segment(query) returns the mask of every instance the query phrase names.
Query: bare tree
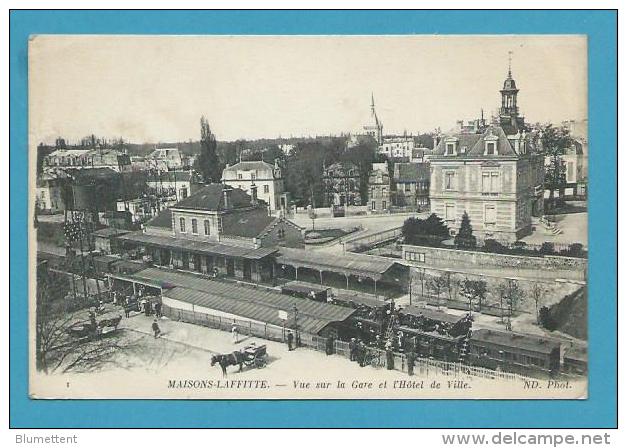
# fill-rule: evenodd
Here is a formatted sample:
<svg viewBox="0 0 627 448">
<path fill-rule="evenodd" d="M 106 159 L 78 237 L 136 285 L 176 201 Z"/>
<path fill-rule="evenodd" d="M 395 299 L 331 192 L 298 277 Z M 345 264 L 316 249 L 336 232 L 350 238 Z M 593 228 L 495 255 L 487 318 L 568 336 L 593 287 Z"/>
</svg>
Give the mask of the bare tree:
<svg viewBox="0 0 627 448">
<path fill-rule="evenodd" d="M 46 373 L 95 370 L 106 364 L 114 363 L 116 352 L 133 347 L 136 342 L 122 338 L 115 334 L 102 337 L 95 332 L 87 334 L 83 337 L 75 337 L 70 334 L 70 329 L 78 322 L 85 321 L 85 311 L 66 312 L 65 297 L 67 287 L 62 280 L 50 274 L 45 266 L 38 266 L 37 272 L 36 315 L 36 365 L 37 369 Z"/>
<path fill-rule="evenodd" d="M 467 298 L 469 305 L 469 310 L 472 314 L 473 306 L 473 301 L 477 302 L 479 306 L 479 311 L 481 311 L 483 303 L 485 299 L 487 290 L 487 285 L 485 280 L 473 280 L 466 278 L 461 282 L 461 293 Z"/>
<path fill-rule="evenodd" d="M 513 314 L 518 308 L 524 299 L 523 292 L 519 285 L 517 281 L 512 279 L 508 279 L 505 284 L 505 294 L 504 298 L 506 306 L 507 312 L 507 316 L 506 329 L 511 332 L 512 328 L 511 319 Z"/>
<path fill-rule="evenodd" d="M 442 293 L 446 286 L 447 279 L 443 273 L 442 275 L 438 275 L 431 277 L 427 283 L 427 287 L 436 294 L 439 303 L 439 301 Z"/>
</svg>

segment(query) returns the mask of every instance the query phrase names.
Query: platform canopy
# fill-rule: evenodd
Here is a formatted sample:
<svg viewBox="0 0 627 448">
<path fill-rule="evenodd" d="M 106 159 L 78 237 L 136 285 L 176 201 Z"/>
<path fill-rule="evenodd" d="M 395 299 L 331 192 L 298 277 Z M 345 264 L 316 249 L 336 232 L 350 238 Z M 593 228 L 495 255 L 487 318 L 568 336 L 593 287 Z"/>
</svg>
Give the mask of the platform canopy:
<svg viewBox="0 0 627 448">
<path fill-rule="evenodd" d="M 291 266 L 299 268 L 307 268 L 322 271 L 336 272 L 345 275 L 351 275 L 370 278 L 376 280 L 380 280 L 386 272 L 395 266 L 403 266 L 392 259 L 387 259 L 370 255 L 358 254 L 331 254 L 321 251 L 307 250 L 281 247 L 276 258 L 277 263 Z"/>
<path fill-rule="evenodd" d="M 292 320 L 295 307 L 298 314 L 298 326 L 301 330 L 315 334 L 331 322 L 342 322 L 355 313 L 353 309 L 317 301 L 289 296 L 272 289 L 238 284 L 231 281 L 211 279 L 190 273 L 186 273 L 160 268 L 148 268 L 131 275 L 112 275 L 113 278 L 150 286 L 162 285 L 162 296 L 172 299 L 272 324 L 278 324 L 278 310 L 286 311 Z"/>
</svg>

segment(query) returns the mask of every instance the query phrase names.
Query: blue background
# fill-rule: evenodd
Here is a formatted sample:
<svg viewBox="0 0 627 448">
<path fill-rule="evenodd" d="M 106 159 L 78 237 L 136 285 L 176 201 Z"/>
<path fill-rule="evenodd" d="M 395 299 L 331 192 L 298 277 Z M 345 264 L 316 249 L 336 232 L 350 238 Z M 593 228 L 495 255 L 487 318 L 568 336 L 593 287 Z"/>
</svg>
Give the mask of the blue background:
<svg viewBox="0 0 627 448">
<path fill-rule="evenodd" d="M 165 427 L 557 427 L 615 427 L 617 423 L 616 343 L 617 289 L 616 209 L 617 189 L 616 12 L 612 11 L 364 11 L 353 12 L 333 11 L 304 12 L 292 11 L 211 11 L 197 12 L 175 11 L 12 11 L 10 21 L 10 132 L 10 288 L 10 388 L 10 423 L 12 427 L 147 427 L 158 425 Z M 27 250 L 27 179 L 28 137 L 27 44 L 29 35 L 38 33 L 93 34 L 371 34 L 587 34 L 589 39 L 589 141 L 591 146 L 589 168 L 589 239 L 590 269 L 589 273 L 590 377 L 589 399 L 576 401 L 549 400 L 537 401 L 428 400 L 420 401 L 196 401 L 128 400 L 49 401 L 28 399 L 27 324 L 28 303 Z"/>
</svg>

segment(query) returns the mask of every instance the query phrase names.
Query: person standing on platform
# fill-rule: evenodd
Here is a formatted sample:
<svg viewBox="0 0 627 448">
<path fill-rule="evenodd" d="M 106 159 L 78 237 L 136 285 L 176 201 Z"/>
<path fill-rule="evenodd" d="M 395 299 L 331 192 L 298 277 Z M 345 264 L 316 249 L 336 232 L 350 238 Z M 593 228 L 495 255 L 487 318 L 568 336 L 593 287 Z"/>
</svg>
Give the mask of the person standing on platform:
<svg viewBox="0 0 627 448">
<path fill-rule="evenodd" d="M 409 377 L 414 375 L 415 355 L 413 350 L 409 350 L 406 357 L 407 363 L 407 369 Z"/>
<path fill-rule="evenodd" d="M 239 342 L 239 335 L 238 330 L 236 325 L 234 324 L 232 327 L 231 331 L 232 333 L 233 343 L 236 344 Z"/>
<path fill-rule="evenodd" d="M 293 342 L 294 338 L 293 334 L 290 329 L 290 331 L 288 331 L 287 340 L 288 347 L 288 351 L 292 351 L 293 349 Z"/>
<path fill-rule="evenodd" d="M 156 320 L 155 318 L 152 324 L 152 329 L 154 334 L 154 338 L 156 338 L 160 336 L 161 335 L 161 331 L 157 322 L 157 318 Z"/>
</svg>

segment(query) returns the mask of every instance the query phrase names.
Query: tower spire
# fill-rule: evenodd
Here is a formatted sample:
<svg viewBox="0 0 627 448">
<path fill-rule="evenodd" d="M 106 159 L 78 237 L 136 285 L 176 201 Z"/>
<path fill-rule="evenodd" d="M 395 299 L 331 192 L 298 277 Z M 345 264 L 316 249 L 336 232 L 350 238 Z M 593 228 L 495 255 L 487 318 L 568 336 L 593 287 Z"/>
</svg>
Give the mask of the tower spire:
<svg viewBox="0 0 627 448">
<path fill-rule="evenodd" d="M 511 72 L 511 68 L 512 56 L 513 52 L 511 50 L 509 51 L 508 52 L 508 77 L 511 78 L 512 76 Z"/>
<path fill-rule="evenodd" d="M 371 94 L 371 107 L 374 111 L 375 106 L 374 99 L 374 95 L 372 91 Z"/>
</svg>

